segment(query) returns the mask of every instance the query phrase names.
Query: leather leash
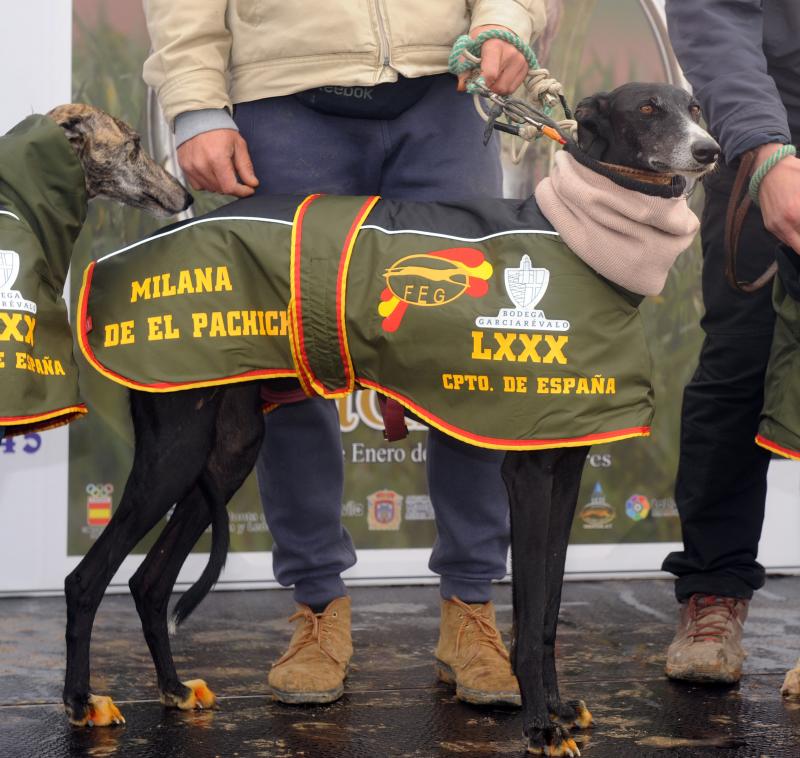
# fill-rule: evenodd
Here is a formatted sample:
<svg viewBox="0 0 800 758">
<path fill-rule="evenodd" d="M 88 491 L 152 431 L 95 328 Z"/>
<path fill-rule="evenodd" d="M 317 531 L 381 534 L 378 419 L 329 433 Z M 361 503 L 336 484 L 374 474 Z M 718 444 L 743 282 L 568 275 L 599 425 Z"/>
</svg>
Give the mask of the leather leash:
<svg viewBox="0 0 800 758">
<path fill-rule="evenodd" d="M 744 221 L 752 203 L 748 190 L 749 183 L 753 172 L 756 158 L 756 150 L 749 150 L 741 156 L 739 167 L 736 174 L 727 209 L 724 235 L 725 253 L 726 257 L 725 272 L 726 279 L 732 288 L 745 293 L 752 293 L 764 287 L 774 276 L 777 270 L 777 263 L 773 262 L 758 278 L 750 282 L 739 280 L 736 271 L 740 235 Z"/>
</svg>

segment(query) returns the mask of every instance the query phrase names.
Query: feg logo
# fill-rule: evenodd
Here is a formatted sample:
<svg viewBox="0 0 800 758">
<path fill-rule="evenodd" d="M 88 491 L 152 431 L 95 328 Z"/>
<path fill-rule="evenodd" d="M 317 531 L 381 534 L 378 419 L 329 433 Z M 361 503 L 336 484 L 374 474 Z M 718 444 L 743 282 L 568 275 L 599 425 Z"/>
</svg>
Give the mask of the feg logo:
<svg viewBox="0 0 800 758">
<path fill-rule="evenodd" d="M 388 268 L 383 275 L 387 285 L 382 292 L 378 312 L 383 317 L 382 328 L 390 333 L 397 330 L 409 306 L 430 307 L 439 307 L 451 302 L 465 294 L 474 298 L 481 298 L 488 290 L 488 281 L 493 272 L 491 264 L 485 260 L 483 252 L 474 248 L 458 247 L 423 253 L 414 253 L 399 259 Z"/>
</svg>

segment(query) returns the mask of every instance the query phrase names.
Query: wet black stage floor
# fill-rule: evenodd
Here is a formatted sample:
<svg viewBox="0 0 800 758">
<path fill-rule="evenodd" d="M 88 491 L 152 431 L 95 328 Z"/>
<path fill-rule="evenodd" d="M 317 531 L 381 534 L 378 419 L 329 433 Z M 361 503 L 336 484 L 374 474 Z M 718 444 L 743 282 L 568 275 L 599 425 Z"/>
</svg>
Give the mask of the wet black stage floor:
<svg viewBox="0 0 800 758">
<path fill-rule="evenodd" d="M 78 730 L 67 725 L 59 700 L 63 673 L 63 599 L 0 599 L 0 758 L 44 758 L 66 756 L 101 758 L 368 758 L 388 756 L 423 758 L 481 758 L 485 756 L 523 756 L 519 711 L 472 707 L 456 702 L 451 691 L 435 681 L 431 657 L 438 630 L 438 601 L 436 587 L 406 588 L 358 588 L 353 590 L 355 655 L 344 698 L 332 706 L 294 707 L 271 702 L 266 689 L 267 663 L 278 657 L 291 629 L 286 620 L 293 609 L 288 592 L 218 592 L 209 597 L 174 640 L 178 668 L 184 679 L 205 678 L 220 699 L 220 710 L 183 713 L 164 711 L 158 702 L 152 668 L 132 602 L 128 596 L 106 597 L 95 625 L 93 690 L 113 697 L 128 720 L 126 726 Z M 596 719 L 596 727 L 577 738 L 584 755 L 590 758 L 759 758 L 800 757 L 800 704 L 785 704 L 778 693 L 784 674 L 800 653 L 800 578 L 772 579 L 753 603 L 745 634 L 750 655 L 740 687 L 706 688 L 671 683 L 662 676 L 663 655 L 673 632 L 675 607 L 669 581 L 567 583 L 558 642 L 562 689 L 567 696 L 585 698 Z M 500 586 L 496 593 L 500 624 L 507 631 L 511 615 L 509 586 Z"/>
</svg>

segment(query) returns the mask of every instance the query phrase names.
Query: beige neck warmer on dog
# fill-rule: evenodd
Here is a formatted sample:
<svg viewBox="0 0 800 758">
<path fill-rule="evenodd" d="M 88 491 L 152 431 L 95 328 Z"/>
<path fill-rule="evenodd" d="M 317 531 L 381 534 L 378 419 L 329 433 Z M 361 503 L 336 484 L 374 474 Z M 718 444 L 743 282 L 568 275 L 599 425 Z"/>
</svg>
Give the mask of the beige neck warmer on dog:
<svg viewBox="0 0 800 758">
<path fill-rule="evenodd" d="M 689 208 L 685 197 L 672 198 L 653 196 L 621 186 L 581 164 L 564 150 L 556 155 L 553 171 L 535 188 L 535 198 L 542 212 L 567 244 L 581 259 L 602 276 L 638 295 L 656 295 L 663 289 L 669 270 L 679 254 L 689 246 L 699 227 L 699 220 Z"/>
</svg>

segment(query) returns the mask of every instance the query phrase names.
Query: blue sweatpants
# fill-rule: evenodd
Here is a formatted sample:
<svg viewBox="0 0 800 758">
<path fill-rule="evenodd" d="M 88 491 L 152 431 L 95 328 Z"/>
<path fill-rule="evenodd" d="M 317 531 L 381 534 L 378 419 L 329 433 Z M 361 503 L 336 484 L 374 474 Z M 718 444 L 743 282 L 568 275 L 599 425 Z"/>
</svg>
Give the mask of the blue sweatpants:
<svg viewBox="0 0 800 758">
<path fill-rule="evenodd" d="M 476 113 L 470 96 L 456 92 L 455 79 L 442 74 L 421 99 L 394 120 L 382 120 L 342 117 L 318 113 L 291 96 L 237 104 L 234 118 L 248 146 L 260 184 L 258 192 L 290 194 L 329 193 L 427 201 L 502 195 L 502 178 L 496 141 L 482 146 L 483 122 Z M 274 539 L 273 560 L 275 577 L 282 586 L 294 585 L 295 601 L 319 607 L 346 593 L 340 574 L 356 562 L 355 546 L 340 520 L 343 484 L 343 457 L 338 415 L 334 402 L 318 398 L 280 407 L 265 417 L 266 438 L 256 467 L 266 520 Z M 441 577 L 440 591 L 443 597 L 456 596 L 467 602 L 487 602 L 491 596 L 491 581 L 505 576 L 509 535 L 508 498 L 500 474 L 503 453 L 468 446 L 431 429 L 427 441 L 427 472 L 438 537 L 428 566 Z"/>
</svg>

